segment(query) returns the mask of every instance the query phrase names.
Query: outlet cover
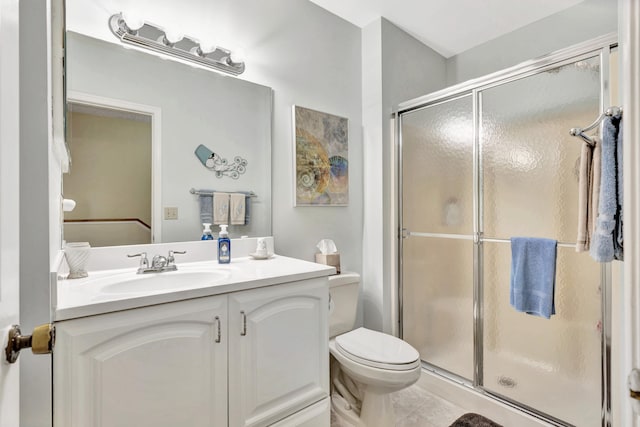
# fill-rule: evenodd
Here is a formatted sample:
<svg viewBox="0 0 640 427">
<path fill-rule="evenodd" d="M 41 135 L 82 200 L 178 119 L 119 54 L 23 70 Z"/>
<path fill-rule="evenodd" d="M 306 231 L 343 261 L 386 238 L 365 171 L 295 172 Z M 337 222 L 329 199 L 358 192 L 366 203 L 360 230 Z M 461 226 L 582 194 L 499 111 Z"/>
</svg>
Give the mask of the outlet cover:
<svg viewBox="0 0 640 427">
<path fill-rule="evenodd" d="M 178 208 L 176 207 L 165 207 L 164 210 L 164 219 L 167 220 L 177 220 L 178 218 Z"/>
</svg>

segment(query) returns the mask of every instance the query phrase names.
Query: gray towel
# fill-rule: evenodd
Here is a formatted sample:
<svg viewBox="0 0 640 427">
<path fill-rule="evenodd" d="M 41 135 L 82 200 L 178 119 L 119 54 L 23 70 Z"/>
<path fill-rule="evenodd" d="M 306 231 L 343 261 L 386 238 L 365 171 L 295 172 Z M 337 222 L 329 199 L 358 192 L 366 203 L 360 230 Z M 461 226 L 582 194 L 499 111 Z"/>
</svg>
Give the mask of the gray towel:
<svg viewBox="0 0 640 427">
<path fill-rule="evenodd" d="M 598 213 L 590 251 L 590 255 L 598 262 L 608 262 L 614 259 L 623 259 L 621 226 L 622 200 L 618 194 L 622 186 L 622 154 L 621 149 L 622 139 L 619 135 L 620 116 L 605 117 L 603 124 L 602 147 L 601 176 L 601 185 L 600 189 Z"/>
<path fill-rule="evenodd" d="M 556 260 L 557 240 L 537 238 L 511 237 L 511 244 L 512 256 L 510 290 L 510 303 L 516 310 L 549 319 L 551 315 L 555 314 L 554 294 L 555 290 Z"/>
<path fill-rule="evenodd" d="M 201 223 L 206 223 L 213 224 L 213 191 L 209 192 L 208 190 L 199 190 L 199 197 L 200 215 Z"/>
<path fill-rule="evenodd" d="M 239 193 L 245 194 L 246 198 L 245 199 L 245 216 L 244 225 L 249 225 L 251 209 L 251 196 L 252 192 L 242 192 L 242 191 Z"/>
</svg>

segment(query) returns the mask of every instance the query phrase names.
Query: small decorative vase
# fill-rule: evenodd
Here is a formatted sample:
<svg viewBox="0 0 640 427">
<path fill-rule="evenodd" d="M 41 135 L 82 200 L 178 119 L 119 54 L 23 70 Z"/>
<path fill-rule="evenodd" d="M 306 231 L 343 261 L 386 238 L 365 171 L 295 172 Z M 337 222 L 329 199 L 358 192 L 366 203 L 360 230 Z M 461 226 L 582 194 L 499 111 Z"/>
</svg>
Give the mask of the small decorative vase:
<svg viewBox="0 0 640 427">
<path fill-rule="evenodd" d="M 265 258 L 268 254 L 267 245 L 266 239 L 262 238 L 258 238 L 257 240 L 256 255 L 261 256 L 265 256 Z"/>
<path fill-rule="evenodd" d="M 90 254 L 90 244 L 87 242 L 76 242 L 72 243 L 66 243 L 64 251 L 66 260 L 69 267 L 69 272 L 68 279 L 74 279 L 87 277 L 88 274 L 85 268 Z"/>
</svg>

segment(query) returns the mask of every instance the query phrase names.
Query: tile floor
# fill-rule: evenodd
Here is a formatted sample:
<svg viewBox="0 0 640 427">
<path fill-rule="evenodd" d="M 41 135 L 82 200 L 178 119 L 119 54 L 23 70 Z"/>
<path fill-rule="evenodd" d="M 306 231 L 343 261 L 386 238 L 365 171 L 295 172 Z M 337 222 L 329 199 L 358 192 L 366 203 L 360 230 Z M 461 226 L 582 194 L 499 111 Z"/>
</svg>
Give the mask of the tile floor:
<svg viewBox="0 0 640 427">
<path fill-rule="evenodd" d="M 448 427 L 456 419 L 468 411 L 428 392 L 416 384 L 408 388 L 395 393 L 392 396 L 397 418 L 396 427 Z M 331 427 L 342 427 L 335 418 L 332 412 Z"/>
</svg>

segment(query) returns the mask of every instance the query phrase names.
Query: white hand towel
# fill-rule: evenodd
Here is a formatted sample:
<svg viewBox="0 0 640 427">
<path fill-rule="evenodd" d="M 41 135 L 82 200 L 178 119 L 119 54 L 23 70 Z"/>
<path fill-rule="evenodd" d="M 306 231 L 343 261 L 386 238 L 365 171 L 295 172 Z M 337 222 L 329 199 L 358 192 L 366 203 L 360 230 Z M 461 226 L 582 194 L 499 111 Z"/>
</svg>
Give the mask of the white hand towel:
<svg viewBox="0 0 640 427">
<path fill-rule="evenodd" d="M 213 196 L 213 223 L 217 225 L 229 223 L 229 203 L 230 197 L 229 193 L 225 193 L 215 192 Z"/>
<path fill-rule="evenodd" d="M 246 195 L 241 193 L 232 193 L 230 196 L 231 225 L 245 225 L 245 210 L 246 206 L 245 203 Z"/>
</svg>

